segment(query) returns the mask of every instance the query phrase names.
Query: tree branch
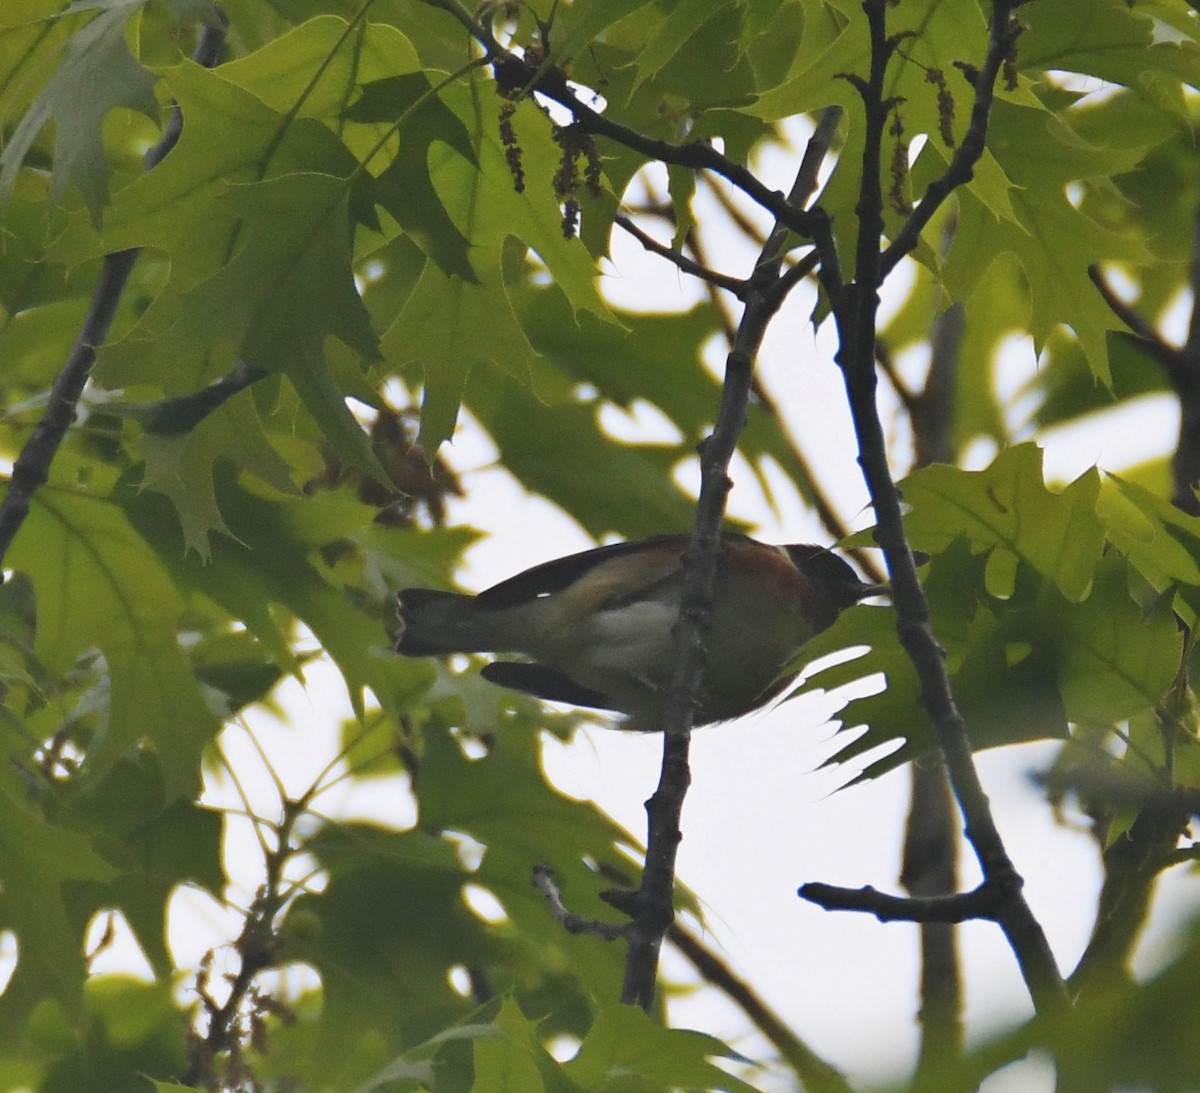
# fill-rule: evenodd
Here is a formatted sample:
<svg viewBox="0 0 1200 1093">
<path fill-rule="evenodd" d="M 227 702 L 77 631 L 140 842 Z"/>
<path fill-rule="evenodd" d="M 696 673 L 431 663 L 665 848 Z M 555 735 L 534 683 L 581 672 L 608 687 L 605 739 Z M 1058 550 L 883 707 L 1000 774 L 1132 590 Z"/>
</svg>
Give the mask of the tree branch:
<svg viewBox="0 0 1200 1093">
<path fill-rule="evenodd" d="M 800 897 L 827 910 L 845 910 L 871 913 L 882 922 L 901 921 L 921 923 L 956 923 L 978 919 L 999 921 L 1002 907 L 1008 895 L 1004 889 L 991 886 L 985 883 L 971 892 L 937 897 L 901 897 L 883 893 L 870 886 L 853 889 L 821 883 L 808 883 L 797 890 Z"/>
<path fill-rule="evenodd" d="M 297 851 L 291 840 L 296 823 L 306 812 L 309 799 L 307 795 L 299 801 L 284 800 L 282 816 L 277 828 L 274 849 L 264 844 L 265 878 L 244 918 L 241 932 L 233 947 L 239 958 L 238 971 L 229 978 L 229 993 L 222 1005 L 207 990 L 208 965 L 211 955 L 203 962 L 197 978 L 196 989 L 208 1019 L 208 1028 L 203 1037 L 194 1036 L 189 1044 L 188 1063 L 181 1080 L 186 1086 L 213 1080 L 217 1058 L 226 1053 L 235 1058 L 241 1053 L 244 1032 L 242 1018 L 246 1003 L 258 1004 L 255 985 L 259 973 L 275 966 L 278 946 L 275 922 L 289 897 L 284 878 L 285 866 Z"/>
<path fill-rule="evenodd" d="M 239 362 L 230 372 L 199 390 L 185 395 L 174 396 L 136 407 L 137 416 L 146 420 L 146 433 L 161 435 L 179 435 L 190 431 L 232 397 L 267 376 L 268 372 Z"/>
<path fill-rule="evenodd" d="M 95 361 L 96 347 L 104 342 L 140 250 L 132 249 L 106 255 L 89 307 L 73 349 L 52 386 L 46 411 L 33 429 L 14 464 L 7 492 L 0 504 L 0 566 L 28 514 L 33 495 L 46 482 L 54 458 L 76 416 L 78 402 Z M 183 125 L 182 112 L 175 103 L 158 142 L 144 155 L 146 170 L 153 169 L 177 143 Z M 223 23 L 216 26 L 202 26 L 193 57 L 199 64 L 215 65 L 224 44 L 225 28 Z"/>
<path fill-rule="evenodd" d="M 866 109 L 865 141 L 858 209 L 860 222 L 854 283 L 843 290 L 835 281 L 828 282 L 840 343 L 837 360 L 842 370 L 860 450 L 859 461 L 877 518 L 876 538 L 884 552 L 892 584 L 898 634 L 920 680 L 920 700 L 935 729 L 972 846 L 981 865 L 987 889 L 1000 893 L 995 916 L 1011 945 L 1038 1012 L 1058 1012 L 1069 1005 L 1066 989 L 1043 931 L 1021 892 L 1022 882 L 1004 846 L 974 764 L 969 739 L 949 683 L 943 651 L 932 628 L 928 603 L 918 580 L 915 561 L 904 532 L 900 500 L 887 460 L 885 437 L 876 402 L 875 343 L 879 285 L 903 250 L 893 243 L 890 262 L 878 249 L 883 232 L 881 177 L 881 145 L 888 112 L 884 97 L 884 76 L 896 41 L 887 37 L 885 25 L 886 0 L 867 0 L 864 6 L 870 24 L 871 58 L 869 78 L 856 81 Z M 1010 3 L 999 0 L 993 5 L 989 59 L 993 80 L 1012 43 Z M 970 145 L 980 145 L 985 137 L 990 92 L 979 84 Z M 962 175 L 945 175 L 941 183 Z"/>
<path fill-rule="evenodd" d="M 1182 831 L 1186 825 L 1186 813 L 1170 800 L 1148 805 L 1142 809 L 1130 829 L 1103 850 L 1104 876 L 1094 924 L 1087 946 L 1070 978 L 1071 990 L 1080 998 L 1126 982 L 1130 974 L 1128 965 L 1150 912 L 1150 905 L 1159 876 L 1170 865 Z"/>
<path fill-rule="evenodd" d="M 755 400 L 777 423 L 786 439 L 795 477 L 801 485 L 801 492 L 811 505 L 831 539 L 840 540 L 849 532 L 840 514 L 818 481 L 804 453 L 791 435 L 788 426 L 775 401 L 756 372 L 752 389 Z M 816 252 L 809 252 L 797 262 L 785 269 L 774 289 L 786 296 L 802 281 L 810 277 L 817 265 Z M 724 188 L 710 184 L 710 190 L 742 231 L 762 248 L 766 237 L 742 216 Z M 709 300 L 719 315 L 727 344 L 732 342 L 736 329 L 725 307 L 725 301 L 709 282 Z M 852 548 L 847 552 L 874 582 L 883 582 L 884 575 L 875 558 L 868 551 Z M 653 203 L 637 210 L 640 214 L 657 216 L 675 225 L 671 207 Z M 695 232 L 688 232 L 687 244 L 700 266 L 707 266 L 702 241 Z M 830 107 L 826 112 L 841 115 L 840 107 Z"/>
<path fill-rule="evenodd" d="M 646 859 L 641 886 L 635 897 L 621 1000 L 648 1009 L 653 1004 L 662 939 L 674 918 L 673 893 L 682 806 L 690 781 L 688 758 L 694 710 L 706 661 L 706 635 L 710 620 L 722 521 L 730 485 L 728 469 L 744 423 L 752 386 L 755 360 L 767 327 L 787 294 L 779 289 L 784 240 L 791 216 L 778 222 L 763 247 L 747 287 L 743 312 L 727 360 L 721 401 L 714 430 L 701 446 L 701 485 L 694 526 L 685 559 L 684 586 L 675 636 L 675 664 L 670 705 L 664 732 L 663 760 L 658 787 L 646 804 L 649 824 Z M 800 165 L 791 193 L 804 193 L 816 169 L 807 155 Z"/>
<path fill-rule="evenodd" d="M 48 479 L 50 466 L 76 416 L 78 402 L 95 359 L 95 347 L 104 341 L 139 251 L 134 248 L 105 256 L 88 312 L 71 353 L 52 386 L 46 410 L 33 429 L 14 464 L 7 491 L 0 505 L 0 566 L 28 514 L 33 495 Z"/>
<path fill-rule="evenodd" d="M 1181 389 L 1194 380 L 1189 375 L 1184 362 L 1184 351 L 1170 344 L 1135 307 L 1121 300 L 1098 265 L 1093 264 L 1088 267 L 1089 278 L 1100 293 L 1105 303 L 1117 318 L 1128 327 L 1134 339 L 1139 343 L 1160 363 L 1176 393 L 1181 395 Z"/>
</svg>

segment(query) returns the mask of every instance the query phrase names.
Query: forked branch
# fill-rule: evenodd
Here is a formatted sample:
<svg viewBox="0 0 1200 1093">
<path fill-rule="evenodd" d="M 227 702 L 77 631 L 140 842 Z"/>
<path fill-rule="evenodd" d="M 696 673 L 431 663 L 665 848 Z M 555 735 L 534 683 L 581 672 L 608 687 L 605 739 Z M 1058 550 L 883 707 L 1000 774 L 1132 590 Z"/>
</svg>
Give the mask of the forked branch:
<svg viewBox="0 0 1200 1093">
<path fill-rule="evenodd" d="M 882 145 L 888 114 L 884 77 L 897 43 L 886 31 L 887 0 L 866 0 L 864 8 L 870 25 L 871 57 L 869 76 L 854 81 L 862 97 L 866 113 L 865 142 L 858 206 L 859 226 L 854 282 L 844 286 L 825 269 L 819 271 L 833 305 L 840 345 L 837 359 L 843 375 L 860 450 L 859 460 L 877 520 L 876 537 L 885 554 L 892 585 L 899 637 L 919 678 L 921 704 L 934 727 L 957 800 L 965 820 L 967 837 L 980 863 L 986 889 L 998 894 L 993 916 L 1007 936 L 1038 1012 L 1056 1012 L 1068 1006 L 1067 990 L 1044 933 L 1022 893 L 1022 882 L 1002 841 L 975 766 L 963 718 L 956 705 L 945 664 L 945 656 L 932 627 L 929 606 L 917 575 L 915 560 L 904 531 L 900 498 L 889 466 L 884 432 L 876 402 L 876 333 L 880 286 L 897 259 L 915 244 L 915 234 L 925 221 L 910 219 L 891 247 L 881 253 L 883 233 Z M 983 150 L 992 92 L 977 83 L 971 135 L 954 159 L 957 166 L 940 181 L 946 192 L 967 179 Z M 995 79 L 1015 39 L 1011 2 L 999 0 L 993 4 L 986 71 Z M 940 188 L 929 197 L 943 198 Z"/>
</svg>

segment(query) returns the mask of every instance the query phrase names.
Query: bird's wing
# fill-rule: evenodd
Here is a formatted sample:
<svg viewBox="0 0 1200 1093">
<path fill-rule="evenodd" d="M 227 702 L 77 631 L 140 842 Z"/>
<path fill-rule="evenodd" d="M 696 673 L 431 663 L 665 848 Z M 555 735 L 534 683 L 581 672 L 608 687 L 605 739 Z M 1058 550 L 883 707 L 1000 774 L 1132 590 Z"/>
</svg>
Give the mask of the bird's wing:
<svg viewBox="0 0 1200 1093">
<path fill-rule="evenodd" d="M 523 692 L 545 700 L 562 702 L 574 705 L 600 709 L 614 709 L 611 700 L 600 693 L 579 685 L 561 671 L 538 663 L 507 661 L 495 661 L 482 668 L 482 676 L 490 682 L 506 688 Z"/>
<path fill-rule="evenodd" d="M 539 597 L 562 591 L 603 566 L 605 579 L 598 579 L 597 591 L 601 586 L 616 588 L 620 577 L 626 578 L 619 586 L 623 599 L 636 598 L 639 591 L 658 583 L 680 567 L 682 556 L 688 545 L 687 535 L 668 534 L 593 549 L 550 561 L 522 572 L 480 593 L 476 598 L 477 605 L 490 611 L 518 606 Z M 609 563 L 632 562 L 633 556 L 638 556 L 638 571 L 640 579 L 632 582 L 628 580 L 630 570 L 623 565 Z"/>
</svg>

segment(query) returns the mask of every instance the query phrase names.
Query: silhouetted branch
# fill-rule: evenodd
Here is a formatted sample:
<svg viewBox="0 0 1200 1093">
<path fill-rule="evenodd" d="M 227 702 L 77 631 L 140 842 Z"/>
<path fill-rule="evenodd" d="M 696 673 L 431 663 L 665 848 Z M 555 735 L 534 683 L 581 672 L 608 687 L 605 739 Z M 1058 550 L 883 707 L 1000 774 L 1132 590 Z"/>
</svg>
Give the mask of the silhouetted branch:
<svg viewBox="0 0 1200 1093">
<path fill-rule="evenodd" d="M 870 886 L 853 889 L 819 883 L 809 883 L 797 890 L 800 897 L 827 910 L 844 910 L 870 913 L 881 921 L 901 921 L 923 923 L 955 923 L 978 919 L 998 921 L 1007 895 L 1002 887 L 990 887 L 985 884 L 970 892 L 940 897 L 901 897 L 883 893 Z"/>
<path fill-rule="evenodd" d="M 1140 343 L 1162 364 L 1173 386 L 1186 381 L 1188 377 L 1181 371 L 1183 351 L 1167 342 L 1136 308 L 1122 300 L 1107 280 L 1099 266 L 1093 263 L 1088 269 L 1089 277 L 1114 315 L 1127 326 L 1136 340 Z"/>
<path fill-rule="evenodd" d="M 239 362 L 229 373 L 196 392 L 167 398 L 139 407 L 139 415 L 147 418 L 146 430 L 149 434 L 178 435 L 189 432 L 206 417 L 216 410 L 233 396 L 267 376 L 267 372 Z"/>
<path fill-rule="evenodd" d="M 1159 802 L 1143 807 L 1128 831 L 1103 849 L 1105 875 L 1097 905 L 1096 917 L 1087 946 L 1070 978 L 1071 989 L 1078 997 L 1126 982 L 1130 974 L 1129 964 L 1148 917 L 1155 887 L 1161 873 L 1173 863 L 1173 855 L 1187 822 L 1187 811 L 1168 802 Z"/>
<path fill-rule="evenodd" d="M 1178 400 L 1180 408 L 1180 429 L 1172 459 L 1173 503 L 1187 514 L 1200 515 L 1200 501 L 1195 493 L 1200 480 L 1200 321 L 1195 292 L 1200 286 L 1200 249 L 1193 257 L 1192 274 L 1193 300 L 1188 337 L 1183 347 L 1177 347 L 1168 342 L 1138 310 L 1121 300 L 1097 265 L 1089 267 L 1089 276 L 1110 309 L 1131 330 L 1131 335 L 1162 368 Z M 1200 212 L 1195 219 L 1197 239 L 1200 239 Z"/>
<path fill-rule="evenodd" d="M 900 881 L 911 898 L 946 897 L 958 889 L 959 834 L 953 794 L 942 757 L 933 753 L 911 763 L 910 807 L 906 818 Z M 963 987 L 955 925 L 928 921 L 920 926 L 921 955 L 919 1020 L 921 1035 L 916 1073 L 918 1080 L 961 1055 L 964 1041 L 963 1012 Z M 908 393 L 904 405 L 912 423 L 915 466 L 954 462 L 953 426 L 966 313 L 959 301 L 934 316 L 930 340 L 930 364 L 920 391 Z M 942 252 L 948 252 L 955 228 L 952 222 L 943 233 Z"/>
<path fill-rule="evenodd" d="M 786 295 L 778 290 L 787 222 L 782 218 L 765 243 L 748 284 L 743 311 L 727 360 L 720 407 L 712 434 L 700 445 L 701 483 L 694 526 L 684 562 L 684 585 L 675 637 L 675 663 L 670 704 L 664 731 L 664 750 L 659 785 L 646 805 L 649 824 L 645 865 L 631 925 L 621 1000 L 648 1009 L 653 1003 L 662 940 L 674 917 L 673 899 L 676 852 L 682 837 L 679 824 L 690 777 L 688 758 L 695 704 L 706 662 L 706 636 L 710 620 L 722 521 L 729 487 L 728 469 L 741 432 L 752 387 L 755 361 L 768 325 Z M 807 156 L 798 170 L 792 192 L 804 192 L 815 169 Z"/>
<path fill-rule="evenodd" d="M 742 300 L 748 288 L 745 280 L 722 274 L 690 259 L 679 251 L 660 243 L 639 227 L 631 218 L 619 213 L 614 218 L 615 223 L 635 238 L 647 250 L 669 261 L 683 272 L 731 293 Z"/>
<path fill-rule="evenodd" d="M 885 94 L 885 71 L 897 43 L 885 33 L 886 0 L 869 0 L 863 5 L 870 25 L 871 59 L 868 78 L 852 77 L 865 105 L 864 151 L 858 204 L 859 226 L 854 283 L 844 287 L 822 267 L 821 276 L 832 301 L 841 345 L 836 359 L 841 366 L 860 450 L 860 463 L 877 519 L 876 538 L 885 555 L 892 584 L 898 634 L 919 678 L 921 705 L 933 724 L 966 825 L 967 836 L 981 865 L 986 887 L 998 902 L 993 916 L 1005 933 L 1039 1012 L 1058 1012 L 1070 1005 L 1066 988 L 1042 928 L 1022 894 L 1022 882 L 1003 844 L 974 763 L 970 743 L 947 676 L 944 653 L 934 632 L 929 609 L 904 530 L 900 500 L 888 462 L 885 436 L 876 403 L 876 335 L 879 285 L 904 250 L 901 237 L 882 255 L 878 247 L 884 229 L 881 183 L 881 147 L 889 112 Z M 997 0 L 992 10 L 988 71 L 994 81 L 1003 58 L 1009 54 L 1014 34 L 1010 3 Z M 991 91 L 978 82 L 969 146 L 981 146 L 986 133 Z M 961 170 L 943 176 L 939 184 L 960 183 L 970 176 Z M 905 231 L 916 231 L 923 222 L 910 218 Z"/>
</svg>

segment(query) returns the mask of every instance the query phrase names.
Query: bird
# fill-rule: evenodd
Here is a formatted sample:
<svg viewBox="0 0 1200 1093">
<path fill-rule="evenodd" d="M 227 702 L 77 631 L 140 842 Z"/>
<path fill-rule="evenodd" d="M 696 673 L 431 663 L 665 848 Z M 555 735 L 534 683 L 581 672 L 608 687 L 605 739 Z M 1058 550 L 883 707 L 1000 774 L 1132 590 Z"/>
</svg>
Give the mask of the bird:
<svg viewBox="0 0 1200 1093">
<path fill-rule="evenodd" d="M 637 731 L 663 730 L 671 697 L 675 630 L 683 588 L 687 535 L 665 534 L 595 548 L 537 565 L 474 595 L 411 587 L 398 592 L 399 637 L 395 649 L 409 658 L 460 653 L 518 654 L 523 660 L 495 660 L 483 667 L 482 677 L 497 685 L 544 699 L 625 715 L 620 727 Z M 727 532 L 720 539 L 706 661 L 693 718 L 696 726 L 727 721 L 765 705 L 800 674 L 795 658 L 806 642 L 832 625 L 842 610 L 887 588 L 861 580 L 848 563 L 828 548 L 811 544 L 773 545 Z"/>
</svg>

